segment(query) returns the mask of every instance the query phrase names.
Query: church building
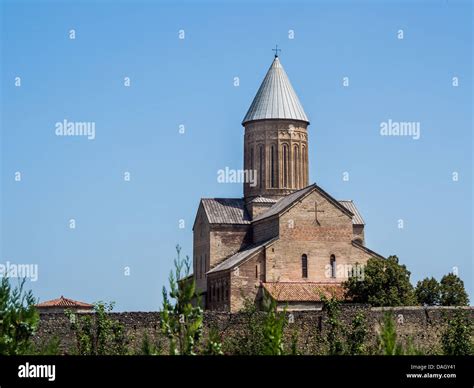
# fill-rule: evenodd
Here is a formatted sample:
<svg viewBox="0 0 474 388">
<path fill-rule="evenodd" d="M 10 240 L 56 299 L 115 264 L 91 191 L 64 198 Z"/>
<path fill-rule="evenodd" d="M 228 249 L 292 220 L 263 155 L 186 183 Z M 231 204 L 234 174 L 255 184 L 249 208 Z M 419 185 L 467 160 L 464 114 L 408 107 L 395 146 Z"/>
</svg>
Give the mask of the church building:
<svg viewBox="0 0 474 388">
<path fill-rule="evenodd" d="M 341 284 L 360 265 L 364 265 L 370 257 L 383 257 L 365 246 L 364 221 L 353 201 L 336 199 L 315 183 L 309 184 L 309 155 L 308 132 L 309 120 L 280 62 L 276 55 L 242 123 L 244 130 L 244 171 L 255 174 L 256 179 L 243 183 L 243 198 L 201 198 L 193 228 L 193 275 L 198 292 L 202 295 L 201 305 L 206 309 L 233 312 L 239 311 L 247 298 L 258 304 L 265 293 L 276 301 L 279 307 L 294 310 L 321 309 L 321 295 L 342 299 L 344 293 Z"/>
</svg>

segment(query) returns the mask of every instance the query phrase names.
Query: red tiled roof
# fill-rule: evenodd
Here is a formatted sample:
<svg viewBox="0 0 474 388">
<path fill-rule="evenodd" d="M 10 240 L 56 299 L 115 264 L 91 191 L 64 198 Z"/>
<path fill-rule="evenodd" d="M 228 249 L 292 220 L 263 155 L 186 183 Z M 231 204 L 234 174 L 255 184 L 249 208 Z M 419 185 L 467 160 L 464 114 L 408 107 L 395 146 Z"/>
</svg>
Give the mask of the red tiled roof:
<svg viewBox="0 0 474 388">
<path fill-rule="evenodd" d="M 91 308 L 95 307 L 91 304 L 90 304 L 83 302 L 77 301 L 70 299 L 69 299 L 62 296 L 60 298 L 47 301 L 37 304 L 36 307 L 44 308 L 65 307 L 87 308 Z"/>
<path fill-rule="evenodd" d="M 263 283 L 263 287 L 270 295 L 274 300 L 282 302 L 317 302 L 321 301 L 321 296 L 323 295 L 327 298 L 335 297 L 339 300 L 344 300 L 344 289 L 342 285 L 338 283 L 327 283 L 305 282 L 271 282 L 269 283 Z"/>
</svg>

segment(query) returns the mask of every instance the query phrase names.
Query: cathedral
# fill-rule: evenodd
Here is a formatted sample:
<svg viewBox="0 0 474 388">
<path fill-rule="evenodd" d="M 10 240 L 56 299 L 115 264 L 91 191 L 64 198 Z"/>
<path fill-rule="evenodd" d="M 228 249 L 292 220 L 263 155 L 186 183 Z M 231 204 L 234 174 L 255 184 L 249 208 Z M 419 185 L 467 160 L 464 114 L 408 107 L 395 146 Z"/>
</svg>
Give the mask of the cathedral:
<svg viewBox="0 0 474 388">
<path fill-rule="evenodd" d="M 245 300 L 251 300 L 258 304 L 265 293 L 276 301 L 278 307 L 290 310 L 308 310 L 321 309 L 321 296 L 344 298 L 344 292 L 341 283 L 360 266 L 365 264 L 370 257 L 383 257 L 365 246 L 364 221 L 353 201 L 336 199 L 315 183 L 309 184 L 309 155 L 308 132 L 309 120 L 280 62 L 276 55 L 242 123 L 244 130 L 244 171 L 252 171 L 257 179 L 243 183 L 243 198 L 201 198 L 193 228 L 193 275 L 204 309 L 234 312 L 239 311 L 244 305 Z"/>
</svg>

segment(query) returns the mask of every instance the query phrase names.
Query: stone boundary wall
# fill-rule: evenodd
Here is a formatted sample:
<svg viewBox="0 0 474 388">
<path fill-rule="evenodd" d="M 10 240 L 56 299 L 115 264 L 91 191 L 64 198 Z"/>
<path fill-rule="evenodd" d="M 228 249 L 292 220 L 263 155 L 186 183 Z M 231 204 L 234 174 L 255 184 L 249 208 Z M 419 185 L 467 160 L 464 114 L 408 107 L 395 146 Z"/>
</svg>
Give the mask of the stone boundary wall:
<svg viewBox="0 0 474 388">
<path fill-rule="evenodd" d="M 474 321 L 474 307 L 411 307 L 377 308 L 366 306 L 346 306 L 341 307 L 340 317 L 343 324 L 349 325 L 354 316 L 359 312 L 364 312 L 367 318 L 367 323 L 369 331 L 369 344 L 374 345 L 385 312 L 392 314 L 396 321 L 398 338 L 403 342 L 409 340 L 416 346 L 425 350 L 429 353 L 439 352 L 440 346 L 440 337 L 445 325 L 445 317 L 451 316 L 456 309 L 463 309 Z M 321 351 L 318 347 L 318 339 L 324 338 L 327 327 L 327 317 L 325 311 L 299 311 L 297 312 L 287 312 L 287 323 L 285 329 L 285 341 L 288 350 L 292 338 L 297 338 L 297 346 L 300 354 L 317 354 Z M 123 324 L 133 352 L 139 349 L 146 331 L 151 343 L 158 344 L 163 350 L 163 354 L 167 352 L 167 341 L 160 330 L 160 314 L 156 312 L 122 312 L 109 315 Z M 63 314 L 42 313 L 40 317 L 40 325 L 34 339 L 37 344 L 46 343 L 56 336 L 60 341 L 60 351 L 65 354 L 74 353 L 75 337 L 71 330 L 68 318 Z M 241 313 L 237 314 L 205 311 L 205 335 L 209 328 L 216 328 L 224 341 L 237 336 L 247 327 L 248 317 Z M 263 317 L 264 313 L 258 313 Z"/>
</svg>

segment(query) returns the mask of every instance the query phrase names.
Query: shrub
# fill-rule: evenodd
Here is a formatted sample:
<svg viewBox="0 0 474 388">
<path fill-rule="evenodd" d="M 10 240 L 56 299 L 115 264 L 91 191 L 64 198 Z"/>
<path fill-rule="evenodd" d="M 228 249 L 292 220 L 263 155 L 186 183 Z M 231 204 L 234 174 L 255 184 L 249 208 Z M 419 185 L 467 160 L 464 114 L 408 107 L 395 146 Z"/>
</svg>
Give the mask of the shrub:
<svg viewBox="0 0 474 388">
<path fill-rule="evenodd" d="M 94 314 L 76 314 L 69 310 L 64 311 L 70 322 L 71 328 L 75 334 L 76 340 L 76 352 L 80 355 L 122 355 L 127 353 L 127 340 L 125 336 L 124 327 L 121 323 L 110 318 L 110 313 L 113 309 L 114 303 L 98 302 L 94 304 Z"/>
<path fill-rule="evenodd" d="M 283 333 L 285 322 L 285 312 L 281 312 L 277 310 L 277 303 L 273 298 L 265 297 L 263 302 L 264 302 L 265 317 L 263 324 L 263 355 L 284 355 Z"/>
<path fill-rule="evenodd" d="M 383 323 L 378 337 L 379 353 L 383 355 L 421 355 L 423 352 L 414 345 L 412 338 L 408 338 L 405 344 L 398 341 L 395 321 L 391 313 L 386 312 L 383 319 Z"/>
<path fill-rule="evenodd" d="M 469 355 L 473 354 L 473 348 L 474 348 L 472 339 L 473 331 L 473 323 L 466 311 L 458 310 L 450 317 L 445 317 L 446 327 L 441 337 L 442 348 L 445 355 Z"/>
<path fill-rule="evenodd" d="M 189 258 L 182 260 L 180 255 L 181 247 L 176 245 L 177 257 L 174 261 L 175 270 L 170 273 L 169 280 L 170 289 L 169 294 L 164 286 L 163 289 L 163 304 L 161 318 L 161 328 L 163 333 L 169 340 L 169 353 L 172 355 L 196 355 L 200 338 L 201 340 L 203 329 L 203 312 L 198 302 L 200 297 L 196 291 L 194 278 L 189 276 L 190 268 L 191 264 Z"/>
<path fill-rule="evenodd" d="M 353 319 L 349 330 L 347 336 L 347 352 L 352 355 L 359 355 L 367 353 L 367 340 L 368 330 L 367 326 L 366 317 L 363 312 L 358 312 Z"/>
<path fill-rule="evenodd" d="M 36 301 L 31 291 L 25 292 L 23 290 L 25 279 L 22 280 L 18 287 L 12 289 L 7 277 L 3 277 L 0 284 L 0 355 L 16 355 L 28 353 L 31 347 L 31 339 L 38 326 L 39 320 L 39 315 L 35 307 Z"/>
<path fill-rule="evenodd" d="M 323 296 L 321 298 L 323 302 L 323 308 L 327 313 L 327 320 L 328 328 L 326 340 L 328 345 L 328 353 L 331 355 L 339 355 L 344 353 L 344 347 L 342 335 L 343 329 L 339 316 L 340 316 L 340 305 L 337 299 L 333 297 L 329 299 Z"/>
</svg>

